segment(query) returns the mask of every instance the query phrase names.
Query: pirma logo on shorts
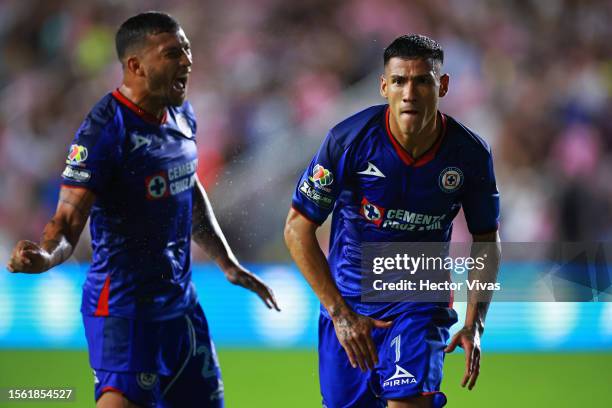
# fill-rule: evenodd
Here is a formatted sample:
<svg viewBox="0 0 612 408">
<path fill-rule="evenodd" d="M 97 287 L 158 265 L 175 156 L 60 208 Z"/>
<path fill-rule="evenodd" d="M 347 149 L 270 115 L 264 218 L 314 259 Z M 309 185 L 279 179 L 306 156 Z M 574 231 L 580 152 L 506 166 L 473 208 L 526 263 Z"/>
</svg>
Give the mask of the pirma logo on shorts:
<svg viewBox="0 0 612 408">
<path fill-rule="evenodd" d="M 415 383 L 417 382 L 415 377 L 410 373 L 406 370 L 397 364 L 396 365 L 396 369 L 395 374 L 383 382 L 383 387 L 396 386 Z"/>
</svg>

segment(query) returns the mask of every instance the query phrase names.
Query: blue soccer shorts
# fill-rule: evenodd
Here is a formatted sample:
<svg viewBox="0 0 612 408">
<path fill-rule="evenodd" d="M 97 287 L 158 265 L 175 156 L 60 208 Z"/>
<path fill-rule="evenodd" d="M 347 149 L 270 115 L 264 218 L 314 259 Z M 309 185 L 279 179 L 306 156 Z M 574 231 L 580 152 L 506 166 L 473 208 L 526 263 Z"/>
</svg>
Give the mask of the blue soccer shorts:
<svg viewBox="0 0 612 408">
<path fill-rule="evenodd" d="M 453 309 L 444 307 L 435 308 L 390 316 L 370 316 L 374 319 L 393 320 L 393 325 L 387 329 L 373 329 L 372 336 L 378 352 L 379 364 L 371 371 L 363 372 L 358 368 L 353 368 L 344 350 L 338 340 L 331 319 L 321 315 L 319 319 L 319 365 L 320 385 L 324 408 L 385 408 L 387 399 L 400 399 L 423 395 L 433 395 L 433 406 L 437 408 L 446 405 L 446 397 L 440 390 L 443 372 L 444 349 L 449 338 L 449 329 L 457 320 L 457 314 Z"/>
<path fill-rule="evenodd" d="M 94 371 L 95 393 L 96 402 L 106 391 L 118 392 L 130 401 L 142 407 L 172 408 L 177 407 L 220 408 L 224 406 L 223 384 L 214 345 L 211 339 L 206 319 L 201 307 L 198 305 L 184 315 L 173 319 L 158 322 L 142 321 L 112 317 L 100 317 L 84 316 L 85 331 L 89 347 L 90 364 Z"/>
</svg>

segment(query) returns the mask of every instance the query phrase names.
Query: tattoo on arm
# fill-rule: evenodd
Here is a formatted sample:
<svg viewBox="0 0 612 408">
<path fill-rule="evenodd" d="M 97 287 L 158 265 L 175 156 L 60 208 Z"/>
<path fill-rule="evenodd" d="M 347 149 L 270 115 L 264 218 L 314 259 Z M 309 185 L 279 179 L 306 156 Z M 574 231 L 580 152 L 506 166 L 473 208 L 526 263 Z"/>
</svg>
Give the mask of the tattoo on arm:
<svg viewBox="0 0 612 408">
<path fill-rule="evenodd" d="M 328 310 L 329 311 L 332 318 L 337 318 L 341 316 L 348 311 L 345 303 L 340 301 L 336 301 Z"/>
<path fill-rule="evenodd" d="M 340 340 L 348 340 L 350 337 L 350 331 L 352 328 L 353 324 L 345 318 L 341 318 L 336 324 L 336 326 L 339 332 L 339 336 Z"/>
<path fill-rule="evenodd" d="M 350 337 L 350 332 L 353 327 L 353 322 L 344 315 L 345 309 L 344 305 L 340 303 L 337 303 L 332 306 L 330 313 L 331 316 L 334 321 L 334 325 L 338 331 L 338 336 L 340 340 L 348 340 Z"/>
</svg>

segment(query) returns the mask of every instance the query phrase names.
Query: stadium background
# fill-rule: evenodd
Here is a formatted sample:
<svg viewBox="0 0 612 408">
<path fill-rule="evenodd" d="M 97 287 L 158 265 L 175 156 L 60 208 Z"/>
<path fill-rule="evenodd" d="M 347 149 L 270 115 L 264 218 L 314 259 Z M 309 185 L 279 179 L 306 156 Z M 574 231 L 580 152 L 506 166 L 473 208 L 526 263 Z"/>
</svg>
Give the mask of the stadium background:
<svg viewBox="0 0 612 408">
<path fill-rule="evenodd" d="M 290 261 L 282 241 L 282 227 L 296 180 L 330 126 L 350 113 L 382 101 L 377 92 L 383 48 L 394 36 L 413 31 L 436 37 L 446 50 L 445 68 L 451 75 L 450 91 L 441 108 L 477 131 L 492 145 L 502 200 L 502 240 L 516 242 L 549 241 L 609 241 L 612 237 L 612 127 L 608 119 L 612 116 L 612 3 L 603 1 L 465 1 L 311 0 L 291 2 L 275 0 L 207 1 L 31 1 L 0 1 L 0 261 L 4 265 L 17 239 L 37 240 L 55 205 L 65 155 L 73 134 L 91 105 L 120 82 L 120 68 L 114 57 L 113 37 L 116 27 L 131 14 L 150 9 L 166 10 L 177 17 L 191 39 L 195 62 L 188 93 L 199 120 L 199 174 L 208 190 L 223 228 L 239 257 L 270 281 L 284 310 L 281 314 L 268 313 L 251 294 L 229 285 L 197 249 L 194 278 L 219 349 L 229 407 L 319 407 L 315 336 L 317 302 Z M 448 356 L 444 386 L 452 406 L 607 406 L 612 396 L 612 303 L 497 303 L 492 306 L 485 337 L 482 373 L 477 388 L 470 393 L 460 389 L 463 353 Z M 89 256 L 86 233 L 73 260 L 42 276 L 14 276 L 0 272 L 0 387 L 76 387 L 77 401 L 51 407 L 91 406 L 93 379 L 87 365 L 79 312 L 79 292 Z M 470 239 L 462 222 L 458 221 L 453 240 Z M 327 227 L 320 230 L 320 242 L 326 246 Z"/>
</svg>

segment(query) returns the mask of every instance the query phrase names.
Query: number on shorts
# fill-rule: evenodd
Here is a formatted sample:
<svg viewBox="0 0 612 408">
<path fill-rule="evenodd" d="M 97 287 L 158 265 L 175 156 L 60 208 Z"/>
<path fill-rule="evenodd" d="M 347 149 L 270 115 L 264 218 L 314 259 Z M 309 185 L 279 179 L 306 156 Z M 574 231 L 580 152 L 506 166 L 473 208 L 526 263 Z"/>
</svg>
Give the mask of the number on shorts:
<svg viewBox="0 0 612 408">
<path fill-rule="evenodd" d="M 215 360 L 212 355 L 208 347 L 201 345 L 197 350 L 197 355 L 204 354 L 204 361 L 201 373 L 204 378 L 210 378 L 216 376 L 216 371 Z"/>
<path fill-rule="evenodd" d="M 401 334 L 393 338 L 393 339 L 390 344 L 391 347 L 395 347 L 395 363 L 399 362 L 401 354 L 400 348 L 401 344 Z"/>
</svg>

